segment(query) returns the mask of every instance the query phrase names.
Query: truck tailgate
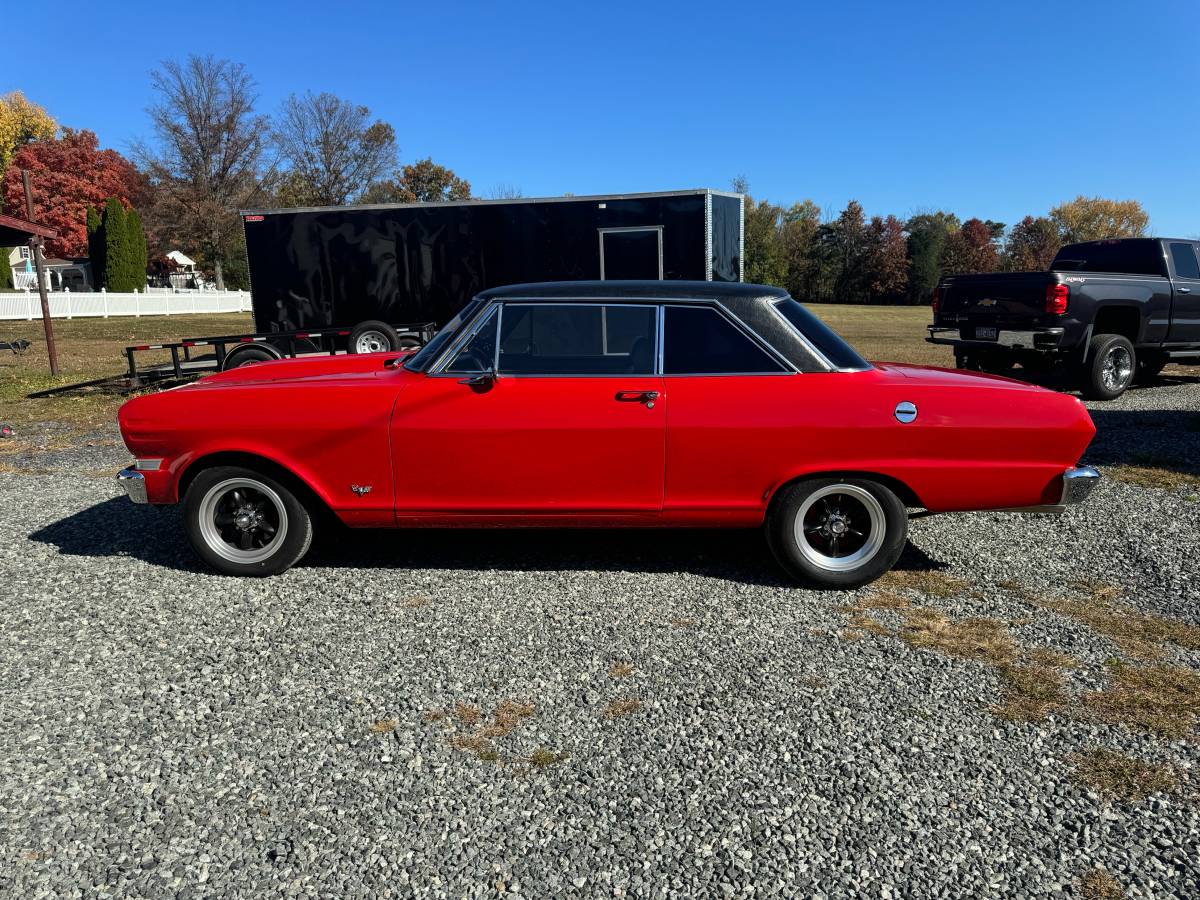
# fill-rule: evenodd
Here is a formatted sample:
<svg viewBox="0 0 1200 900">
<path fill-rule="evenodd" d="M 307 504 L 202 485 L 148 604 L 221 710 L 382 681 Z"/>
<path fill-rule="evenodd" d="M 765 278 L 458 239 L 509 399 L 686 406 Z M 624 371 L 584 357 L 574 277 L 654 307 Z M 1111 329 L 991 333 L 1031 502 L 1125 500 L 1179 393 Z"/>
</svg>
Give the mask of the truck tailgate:
<svg viewBox="0 0 1200 900">
<path fill-rule="evenodd" d="M 1005 273 L 951 276 L 943 280 L 939 289 L 939 307 L 938 320 L 943 323 L 968 322 L 974 325 L 995 325 L 1001 327 L 1030 326 L 1045 319 L 1046 285 L 1057 280 L 1053 274 L 1042 272 L 1028 273 Z"/>
</svg>

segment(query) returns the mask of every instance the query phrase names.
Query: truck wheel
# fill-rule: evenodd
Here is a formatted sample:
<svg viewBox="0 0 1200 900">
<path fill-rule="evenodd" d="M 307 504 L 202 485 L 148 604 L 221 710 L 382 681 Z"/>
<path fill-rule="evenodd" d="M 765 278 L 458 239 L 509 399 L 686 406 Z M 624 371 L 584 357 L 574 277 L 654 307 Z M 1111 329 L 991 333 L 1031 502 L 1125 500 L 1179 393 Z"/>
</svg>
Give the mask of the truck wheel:
<svg viewBox="0 0 1200 900">
<path fill-rule="evenodd" d="M 1086 399 L 1111 400 L 1121 396 L 1132 383 L 1137 367 L 1136 353 L 1131 342 L 1122 335 L 1103 334 L 1094 336 L 1091 340 L 1082 375 L 1082 393 Z"/>
<path fill-rule="evenodd" d="M 281 573 L 299 561 L 308 550 L 313 536 L 312 518 L 307 508 L 285 485 L 254 470 L 241 467 L 220 466 L 201 471 L 189 486 L 183 504 L 185 528 L 195 552 L 207 564 L 223 574 L 238 576 L 266 576 Z"/>
<path fill-rule="evenodd" d="M 397 334 L 391 326 L 381 321 L 369 320 L 358 324 L 351 333 L 349 340 L 349 352 L 357 354 L 392 351 L 399 347 L 399 339 Z"/>
<path fill-rule="evenodd" d="M 1012 372 L 1016 362 L 1015 356 L 1011 353 L 1000 351 L 987 351 L 980 354 L 979 359 L 979 369 L 984 372 L 1004 375 Z"/>
<path fill-rule="evenodd" d="M 834 477 L 803 481 L 786 488 L 773 505 L 766 524 L 767 541 L 777 561 L 794 579 L 823 588 L 851 589 L 873 581 L 892 568 L 904 548 L 908 521 L 905 506 L 890 489 L 872 480 Z"/>
<path fill-rule="evenodd" d="M 964 352 L 955 352 L 955 365 L 956 369 L 971 371 L 980 371 L 977 355 Z"/>
<path fill-rule="evenodd" d="M 239 346 L 227 353 L 221 371 L 229 370 L 253 363 L 282 359 L 282 354 L 270 344 L 248 343 Z"/>
</svg>

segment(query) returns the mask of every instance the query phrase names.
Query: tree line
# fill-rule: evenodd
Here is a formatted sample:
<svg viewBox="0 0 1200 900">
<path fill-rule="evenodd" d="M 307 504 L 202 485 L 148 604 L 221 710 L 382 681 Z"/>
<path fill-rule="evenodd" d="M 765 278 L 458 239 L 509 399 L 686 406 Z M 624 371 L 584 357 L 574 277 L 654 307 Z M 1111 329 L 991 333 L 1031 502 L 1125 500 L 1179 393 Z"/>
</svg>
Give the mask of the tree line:
<svg viewBox="0 0 1200 900">
<path fill-rule="evenodd" d="M 339 205 L 360 202 L 430 202 L 471 198 L 471 183 L 429 158 L 401 164 L 394 127 L 372 117 L 368 108 L 327 93 L 291 94 L 273 116 L 260 111 L 256 83 L 242 64 L 210 56 L 192 56 L 184 61 L 166 61 L 150 76 L 154 100 L 149 109 L 149 135 L 134 143 L 131 160 L 111 149 L 102 149 L 94 132 L 60 126 L 48 112 L 15 91 L 0 98 L 0 207 L 25 216 L 20 170 L 31 172 L 36 219 L 58 230 L 60 238 L 47 242 L 47 256 L 91 259 L 95 281 L 114 290 L 145 284 L 146 260 L 160 260 L 170 249 L 183 249 L 222 288 L 248 288 L 248 270 L 239 210 L 246 208 Z M 498 196 L 520 196 L 515 187 L 500 186 Z"/>
<path fill-rule="evenodd" d="M 810 199 L 785 207 L 752 197 L 745 179 L 738 178 L 732 187 L 745 195 L 744 244 L 746 281 L 780 286 L 807 302 L 926 304 L 937 282 L 944 274 L 1047 270 L 1060 246 L 1080 241 L 1145 235 L 1150 220 L 1139 202 L 1080 196 L 1053 208 L 1044 216 L 1027 216 L 1010 228 L 1003 223 L 973 217 L 964 221 L 947 211 L 922 211 L 901 219 L 894 215 L 866 217 L 863 207 L 854 200 L 835 216 L 829 217 Z"/>
</svg>

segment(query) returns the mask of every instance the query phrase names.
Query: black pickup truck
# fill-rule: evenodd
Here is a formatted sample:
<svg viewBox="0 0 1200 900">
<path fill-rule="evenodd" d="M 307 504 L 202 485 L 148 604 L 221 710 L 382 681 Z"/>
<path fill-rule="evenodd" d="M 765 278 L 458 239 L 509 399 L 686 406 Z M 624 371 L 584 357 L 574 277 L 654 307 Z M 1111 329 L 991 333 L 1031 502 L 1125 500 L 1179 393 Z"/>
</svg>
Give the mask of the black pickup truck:
<svg viewBox="0 0 1200 900">
<path fill-rule="evenodd" d="M 1077 377 L 1084 396 L 1093 399 L 1115 399 L 1138 377 L 1154 377 L 1168 362 L 1200 359 L 1200 262 L 1198 242 L 1178 239 L 1135 238 L 1068 244 L 1059 251 L 1048 271 L 946 276 L 932 294 L 934 319 L 927 341 L 953 346 L 958 367 L 1007 375 L 1015 364 L 1034 373 L 1066 365 Z"/>
</svg>

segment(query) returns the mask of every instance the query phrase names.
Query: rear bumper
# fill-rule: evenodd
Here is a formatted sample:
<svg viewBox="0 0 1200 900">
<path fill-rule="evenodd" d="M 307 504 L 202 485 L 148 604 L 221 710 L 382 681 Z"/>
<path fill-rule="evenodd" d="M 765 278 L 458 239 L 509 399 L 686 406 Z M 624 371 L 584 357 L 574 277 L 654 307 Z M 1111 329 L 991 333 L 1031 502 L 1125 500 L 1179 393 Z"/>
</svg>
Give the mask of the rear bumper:
<svg viewBox="0 0 1200 900">
<path fill-rule="evenodd" d="M 1061 327 L 1049 327 L 1024 330 L 998 329 L 996 340 L 980 340 L 964 338 L 963 333 L 974 333 L 975 325 L 952 326 L 929 326 L 927 341 L 931 343 L 958 346 L 974 349 L 1002 348 L 1049 351 L 1059 349 L 1062 344 L 1065 329 Z"/>
<path fill-rule="evenodd" d="M 133 467 L 128 467 L 120 471 L 116 477 L 118 483 L 125 491 L 129 497 L 134 503 L 145 504 L 149 502 L 144 474 Z"/>
<path fill-rule="evenodd" d="M 1069 506 L 1081 503 L 1088 497 L 1101 478 L 1099 471 L 1089 465 L 1067 469 L 1061 477 L 1062 488 L 1060 499 L 1057 503 L 1007 510 L 1003 510 L 1009 512 L 1057 514 L 1063 512 Z"/>
</svg>

